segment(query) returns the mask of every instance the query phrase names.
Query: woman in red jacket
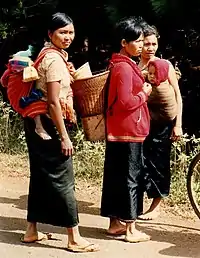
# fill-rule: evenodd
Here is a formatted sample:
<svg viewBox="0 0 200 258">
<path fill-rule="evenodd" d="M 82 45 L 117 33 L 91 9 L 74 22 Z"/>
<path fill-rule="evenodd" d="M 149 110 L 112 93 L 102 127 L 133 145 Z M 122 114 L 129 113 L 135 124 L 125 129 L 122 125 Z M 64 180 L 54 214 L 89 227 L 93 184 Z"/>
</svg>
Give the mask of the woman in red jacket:
<svg viewBox="0 0 200 258">
<path fill-rule="evenodd" d="M 110 218 L 110 225 L 107 233 L 114 235 L 125 234 L 125 241 L 130 242 L 135 242 L 146 241 L 151 238 L 147 235 L 139 231 L 135 227 L 135 221 L 138 215 L 138 210 L 139 196 L 141 191 L 140 178 L 142 179 L 142 168 L 143 164 L 142 155 L 142 144 L 149 131 L 149 114 L 146 102 L 149 94 L 151 93 L 151 86 L 144 82 L 143 76 L 136 64 L 131 57 L 140 55 L 143 45 L 143 31 L 140 19 L 132 17 L 121 20 L 117 24 L 115 30 L 115 51 L 110 61 L 111 73 L 108 97 L 108 110 L 106 116 L 107 137 L 106 146 L 102 197 L 101 210 L 101 215 Z M 126 227 L 121 223 L 125 221 Z"/>
</svg>

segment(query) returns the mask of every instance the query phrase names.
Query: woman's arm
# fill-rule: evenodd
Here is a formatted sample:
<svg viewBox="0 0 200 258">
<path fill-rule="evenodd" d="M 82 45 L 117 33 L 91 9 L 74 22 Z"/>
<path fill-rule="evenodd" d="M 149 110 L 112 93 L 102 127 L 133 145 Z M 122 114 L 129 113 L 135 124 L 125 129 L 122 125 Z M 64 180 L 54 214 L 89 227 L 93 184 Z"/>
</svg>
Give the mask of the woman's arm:
<svg viewBox="0 0 200 258">
<path fill-rule="evenodd" d="M 173 132 L 172 139 L 174 140 L 178 140 L 183 133 L 182 130 L 182 99 L 180 91 L 176 74 L 175 70 L 171 63 L 170 63 L 168 79 L 170 84 L 173 86 L 175 93 L 177 104 L 177 109 L 178 107 L 176 120 L 175 122 L 175 126 Z"/>
<path fill-rule="evenodd" d="M 116 68 L 115 72 L 116 72 L 115 76 L 113 79 L 113 84 L 116 85 L 117 90 L 118 102 L 122 109 L 128 110 L 129 111 L 133 111 L 140 107 L 143 103 L 147 101 L 148 96 L 151 91 L 151 87 L 150 85 L 145 83 L 143 88 L 141 88 L 141 91 L 135 95 L 133 95 L 133 84 L 134 80 L 133 76 L 133 71 L 130 65 L 125 63 L 122 64 Z"/>
<path fill-rule="evenodd" d="M 62 115 L 62 112 L 60 103 L 59 99 L 60 87 L 60 83 L 58 82 L 51 82 L 47 83 L 47 98 L 50 115 L 59 133 L 61 140 L 61 148 L 64 155 L 69 156 L 73 154 L 73 147 L 70 139 L 67 132 Z"/>
<path fill-rule="evenodd" d="M 76 124 L 77 122 L 76 115 L 75 111 L 73 107 L 73 93 L 71 88 L 70 86 L 68 93 L 68 95 L 66 99 L 67 108 L 66 109 L 66 117 L 69 121 L 70 122 Z"/>
</svg>

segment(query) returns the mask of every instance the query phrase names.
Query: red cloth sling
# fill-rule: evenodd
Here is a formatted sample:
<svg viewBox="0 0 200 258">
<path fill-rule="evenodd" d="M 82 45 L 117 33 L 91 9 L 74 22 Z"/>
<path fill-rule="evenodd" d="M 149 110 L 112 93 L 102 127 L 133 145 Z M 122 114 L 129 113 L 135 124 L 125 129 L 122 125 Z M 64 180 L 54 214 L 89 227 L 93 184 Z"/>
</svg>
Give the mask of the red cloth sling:
<svg viewBox="0 0 200 258">
<path fill-rule="evenodd" d="M 40 100 L 32 103 L 26 107 L 25 108 L 21 108 L 19 104 L 22 97 L 26 97 L 30 95 L 29 94 L 34 85 L 34 81 L 28 82 L 23 82 L 23 71 L 14 73 L 8 65 L 7 69 L 4 73 L 1 78 L 1 85 L 7 88 L 7 94 L 10 104 L 14 110 L 18 113 L 23 117 L 29 117 L 34 118 L 36 115 L 45 114 L 48 112 L 47 104 L 46 101 L 44 101 Z M 55 49 L 51 48 L 48 48 L 41 51 L 33 65 L 33 67 L 37 69 L 40 63 L 46 54 L 54 52 L 60 55 L 63 59 L 66 64 L 68 63 L 65 59 L 64 55 Z"/>
</svg>

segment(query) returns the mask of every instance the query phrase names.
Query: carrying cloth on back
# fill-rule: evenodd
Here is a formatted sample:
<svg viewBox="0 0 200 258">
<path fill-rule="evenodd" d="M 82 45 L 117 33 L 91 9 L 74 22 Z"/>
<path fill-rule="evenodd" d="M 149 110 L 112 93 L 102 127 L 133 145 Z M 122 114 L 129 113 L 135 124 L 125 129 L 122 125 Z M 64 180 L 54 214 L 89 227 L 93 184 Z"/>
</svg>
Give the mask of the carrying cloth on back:
<svg viewBox="0 0 200 258">
<path fill-rule="evenodd" d="M 27 82 L 23 82 L 23 72 L 19 72 L 13 73 L 8 64 L 8 68 L 4 73 L 1 78 L 1 82 L 3 86 L 7 88 L 7 93 L 10 104 L 14 110 L 18 113 L 23 117 L 29 117 L 33 118 L 37 115 L 42 114 L 46 114 L 48 111 L 47 105 L 46 101 L 39 100 L 30 104 L 27 107 L 23 108 L 20 107 L 20 99 L 23 97 L 28 97 L 30 93 L 34 86 L 34 81 Z M 67 66 L 67 62 L 63 54 L 55 49 L 51 48 L 44 48 L 39 54 L 36 60 L 33 65 L 34 68 L 37 69 L 42 60 L 48 52 L 49 53 L 54 52 L 60 55 L 63 59 Z"/>
</svg>

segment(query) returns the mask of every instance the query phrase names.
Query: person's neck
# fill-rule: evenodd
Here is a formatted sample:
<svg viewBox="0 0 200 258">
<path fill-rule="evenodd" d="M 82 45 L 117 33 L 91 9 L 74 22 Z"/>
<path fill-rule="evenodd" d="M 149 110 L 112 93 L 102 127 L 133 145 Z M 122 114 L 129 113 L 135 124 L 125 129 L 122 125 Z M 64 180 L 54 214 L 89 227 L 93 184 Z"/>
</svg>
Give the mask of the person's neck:
<svg viewBox="0 0 200 258">
<path fill-rule="evenodd" d="M 123 49 L 122 48 L 118 54 L 125 56 L 129 58 L 130 58 L 130 59 L 133 63 L 137 63 L 136 62 L 133 58 L 132 60 L 132 56 L 131 56 Z"/>
<path fill-rule="evenodd" d="M 132 57 L 126 52 L 124 48 L 122 48 L 119 53 L 119 54 L 124 55 L 130 58 Z"/>
<path fill-rule="evenodd" d="M 146 58 L 141 56 L 140 59 L 139 64 L 138 65 L 140 69 L 145 69 L 148 65 L 148 63 L 152 60 L 154 60 L 155 56 L 151 58 Z"/>
<path fill-rule="evenodd" d="M 142 57 L 140 59 L 140 63 L 144 65 L 147 65 L 150 60 L 151 59 L 149 59 Z"/>
<path fill-rule="evenodd" d="M 62 49 L 61 49 L 55 45 L 51 42 L 45 42 L 45 47 L 48 47 L 56 49 L 59 51 L 62 51 Z"/>
<path fill-rule="evenodd" d="M 45 42 L 44 47 L 53 48 L 60 52 L 68 59 L 68 55 L 66 51 L 63 49 L 59 48 L 56 46 L 51 42 Z"/>
</svg>

